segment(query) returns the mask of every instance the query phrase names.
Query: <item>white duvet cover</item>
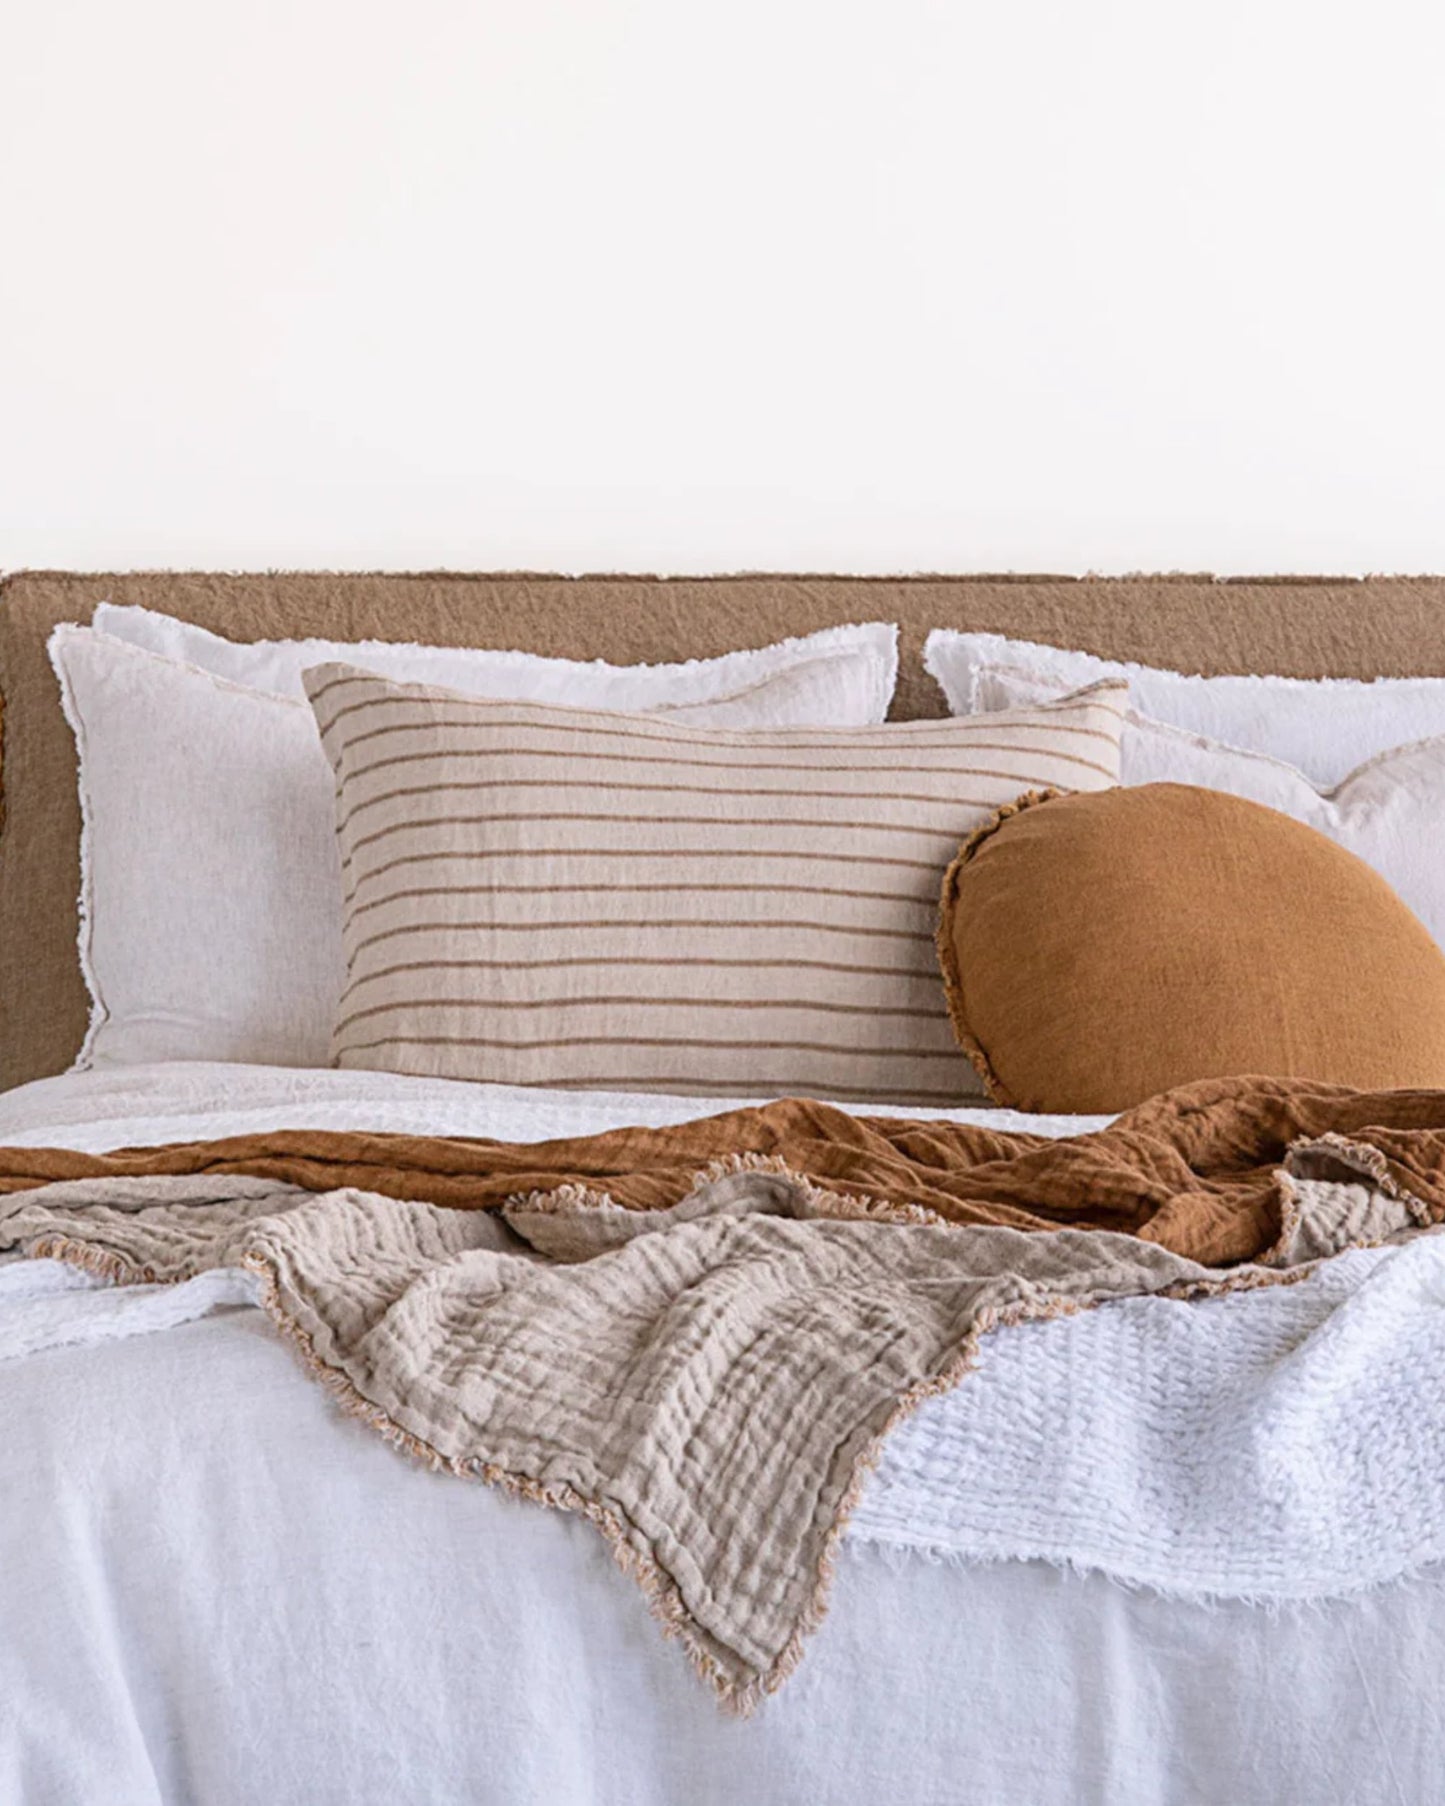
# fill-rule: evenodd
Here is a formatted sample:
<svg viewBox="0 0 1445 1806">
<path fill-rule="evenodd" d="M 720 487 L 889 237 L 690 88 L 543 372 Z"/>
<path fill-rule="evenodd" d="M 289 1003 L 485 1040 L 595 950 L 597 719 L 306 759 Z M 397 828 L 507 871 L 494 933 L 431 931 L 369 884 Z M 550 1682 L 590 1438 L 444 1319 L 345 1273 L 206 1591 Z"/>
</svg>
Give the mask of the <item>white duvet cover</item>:
<svg viewBox="0 0 1445 1806">
<path fill-rule="evenodd" d="M 1108 1535 L 1095 1552 L 1070 1525 L 1099 1518 L 1101 1499 L 1020 1500 L 1016 1519 L 993 1489 L 984 1520 L 922 1539 L 974 1551 L 970 1561 L 906 1547 L 917 1527 L 896 1520 L 906 1461 L 884 1469 L 843 1547 L 831 1609 L 796 1677 L 749 1722 L 724 1718 L 587 1524 L 416 1468 L 334 1408 L 252 1307 L 241 1279 L 210 1274 L 202 1290 L 105 1292 L 50 1262 L 0 1269 L 0 1478 L 6 1540 L 0 1567 L 0 1802 L 22 1806 L 202 1802 L 547 1802 L 556 1806 L 683 1806 L 965 1801 L 990 1806 L 1435 1802 L 1445 1799 L 1445 1582 L 1420 1560 L 1432 1528 L 1412 1523 L 1413 1573 L 1348 1597 L 1269 1605 L 1191 1601 L 1111 1578 Z M 534 1138 L 696 1115 L 698 1100 L 541 1093 L 353 1073 L 173 1066 L 67 1076 L 0 1096 L 0 1142 L 101 1149 L 298 1125 Z M 1069 1335 L 1067 1322 L 1020 1329 L 980 1380 L 994 1423 L 1044 1410 L 1027 1339 Z M 1337 1277 L 1337 1296 L 1299 1309 L 1285 1361 L 1318 1363 L 1357 1282 Z M 1410 1361 L 1431 1388 L 1432 1308 L 1445 1325 L 1445 1291 L 1426 1264 L 1411 1280 Z M 1173 1388 L 1201 1422 L 1237 1407 L 1240 1373 L 1209 1362 Z M 960 1493 L 983 1491 L 977 1435 L 948 1443 Z M 1394 1538 L 1360 1550 L 1360 1575 L 1379 1579 Z M 1010 1559 L 1048 1522 L 1051 1560 Z M 1427 1498 L 1440 1452 L 1423 1439 L 1414 1452 Z M 1266 1293 L 1185 1308 L 1247 1314 Z M 1388 1277 L 1389 1254 L 1361 1260 L 1358 1285 Z M 1264 1548 L 1272 1525 L 1240 1524 L 1239 1538 Z M 1060 1133 L 1091 1125 L 1076 1119 L 1030 1124 Z"/>
</svg>

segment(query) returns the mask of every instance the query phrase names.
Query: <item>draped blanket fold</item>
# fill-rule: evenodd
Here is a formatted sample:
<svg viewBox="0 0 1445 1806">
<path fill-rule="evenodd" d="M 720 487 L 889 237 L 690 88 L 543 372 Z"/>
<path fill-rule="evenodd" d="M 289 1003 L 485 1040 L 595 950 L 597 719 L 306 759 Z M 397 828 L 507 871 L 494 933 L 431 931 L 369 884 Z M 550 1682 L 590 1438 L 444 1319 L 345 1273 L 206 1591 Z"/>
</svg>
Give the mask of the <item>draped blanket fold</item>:
<svg viewBox="0 0 1445 1806">
<path fill-rule="evenodd" d="M 958 1381 L 990 1327 L 1146 1294 L 1182 1297 L 1291 1280 L 1340 1249 L 1396 1238 L 1445 1216 L 1445 1093 L 1362 1094 L 1262 1080 L 1213 1081 L 1159 1098 L 1096 1134 L 1062 1142 L 959 1125 L 861 1118 L 797 1099 L 668 1128 L 528 1145 L 297 1131 L 101 1156 L 46 1150 L 0 1149 L 0 1247 L 69 1260 L 118 1281 L 182 1280 L 221 1266 L 255 1273 L 271 1318 L 345 1406 L 423 1460 L 589 1516 L 728 1704 L 745 1711 L 789 1674 L 823 1609 L 836 1540 L 885 1434 L 917 1401 Z"/>
</svg>

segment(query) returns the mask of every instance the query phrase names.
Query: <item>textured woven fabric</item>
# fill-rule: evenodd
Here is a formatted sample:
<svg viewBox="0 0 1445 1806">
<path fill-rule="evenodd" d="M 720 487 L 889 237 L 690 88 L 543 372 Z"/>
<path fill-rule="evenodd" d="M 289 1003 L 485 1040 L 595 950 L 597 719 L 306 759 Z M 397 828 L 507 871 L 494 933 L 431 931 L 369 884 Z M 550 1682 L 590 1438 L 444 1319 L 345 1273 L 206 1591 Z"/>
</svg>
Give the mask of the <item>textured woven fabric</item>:
<svg viewBox="0 0 1445 1806">
<path fill-rule="evenodd" d="M 576 1187 L 514 1200 L 502 1213 L 522 1249 L 498 1251 L 496 1218 L 345 1190 L 309 1197 L 236 1179 L 101 1180 L 28 1191 L 0 1209 L 0 1245 L 60 1258 L 121 1281 L 186 1280 L 219 1265 L 241 1265 L 259 1277 L 265 1306 L 343 1403 L 416 1456 L 591 1518 L 723 1699 L 744 1711 L 789 1676 L 825 1606 L 835 1543 L 885 1435 L 918 1401 L 959 1381 L 988 1329 L 1138 1295 L 1188 1296 L 1279 1281 L 1299 1257 L 1315 1258 L 1416 1227 L 1419 1210 L 1380 1186 L 1298 1186 L 1295 1217 L 1273 1265 L 1218 1274 L 1144 1239 L 1101 1231 L 950 1227 L 922 1211 L 860 1205 L 777 1168 L 747 1163 L 704 1176 L 678 1206 L 644 1215 Z"/>
<path fill-rule="evenodd" d="M 1445 1391 L 1430 1382 L 1445 1349 L 1445 1238 L 1434 1234 L 1321 1262 L 1302 1283 L 1186 1303 L 1140 1298 L 1053 1322 L 1002 1329 L 983 1343 L 977 1370 L 947 1398 L 931 1401 L 895 1432 L 850 1525 L 850 1536 L 971 1561 L 1034 1560 L 1093 1570 L 1182 1599 L 1316 1600 L 1358 1593 L 1445 1560 Z"/>
<path fill-rule="evenodd" d="M 393 683 L 343 665 L 322 665 L 306 675 L 324 745 L 336 769 L 347 971 L 332 1048 L 336 1064 L 504 1083 L 752 1095 L 795 1093 L 945 1105 L 977 1089 L 949 1029 L 932 941 L 940 881 L 960 839 L 1018 791 L 1044 786 L 1093 791 L 1116 782 L 1121 688 L 1105 685 L 1043 707 L 972 721 L 740 733 L 644 717 L 467 699 L 449 690 Z"/>
</svg>

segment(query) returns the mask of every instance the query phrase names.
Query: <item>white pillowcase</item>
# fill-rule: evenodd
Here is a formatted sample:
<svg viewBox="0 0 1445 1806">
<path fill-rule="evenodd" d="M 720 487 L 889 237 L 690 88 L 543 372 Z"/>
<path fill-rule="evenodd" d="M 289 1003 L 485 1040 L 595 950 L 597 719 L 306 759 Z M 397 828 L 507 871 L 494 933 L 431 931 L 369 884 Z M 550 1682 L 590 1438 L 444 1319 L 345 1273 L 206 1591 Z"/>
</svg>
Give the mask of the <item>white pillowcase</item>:
<svg viewBox="0 0 1445 1806">
<path fill-rule="evenodd" d="M 1173 782 L 1222 791 L 1271 807 L 1312 827 L 1361 858 L 1385 879 L 1445 948 L 1445 799 L 1445 734 L 1389 748 L 1358 765 L 1330 790 L 1323 789 L 1287 762 L 1157 721 L 1130 707 L 1121 741 L 1121 781 L 1128 785 Z M 1054 698 L 1057 685 L 1008 670 L 980 668 L 977 694 L 993 709 L 1014 708 Z M 1290 872 L 1280 871 L 1277 882 L 1289 884 Z"/>
<path fill-rule="evenodd" d="M 301 671 L 324 662 L 350 663 L 394 680 L 435 684 L 487 698 L 642 712 L 716 701 L 783 672 L 832 658 L 831 693 L 810 668 L 806 709 L 837 709 L 837 721 L 792 717 L 733 725 L 858 726 L 882 722 L 891 703 L 897 676 L 897 626 L 880 622 L 827 629 L 760 648 L 674 664 L 619 666 L 546 657 L 517 650 L 455 648 L 373 641 L 347 643 L 316 639 L 237 643 L 198 626 L 139 606 L 102 602 L 90 623 L 98 631 L 246 686 L 305 700 Z"/>
<path fill-rule="evenodd" d="M 254 688 L 87 628 L 61 625 L 51 636 L 50 653 L 77 743 L 82 813 L 81 960 L 92 1001 L 91 1023 L 76 1067 L 187 1060 L 324 1067 L 344 976 L 333 778 L 307 702 Z M 590 705 L 592 679 L 614 700 L 633 674 L 672 718 L 731 728 L 869 726 L 886 716 L 895 668 L 895 628 L 875 626 L 834 630 L 763 652 L 638 673 L 505 655 L 501 676 L 481 660 L 452 686 L 515 701 L 506 679 L 522 671 L 531 687 L 550 674 L 556 694 Z M 366 661 L 397 674 L 413 656 L 446 656 L 428 648 L 384 648 Z M 260 649 L 268 673 L 283 676 L 297 654 L 280 644 Z M 684 673 L 677 698 L 665 696 L 658 679 L 670 669 Z"/>
<path fill-rule="evenodd" d="M 929 635 L 924 654 L 926 667 L 943 688 L 953 715 L 964 715 L 1010 707 L 996 679 L 1037 680 L 1043 687 L 1034 694 L 1055 696 L 1107 677 L 1127 679 L 1133 706 L 1143 715 L 1240 748 L 1284 760 L 1323 788 L 1338 783 L 1366 759 L 1395 746 L 1445 733 L 1445 678 L 1300 680 L 1275 676 L 1202 677 L 1098 658 L 1089 654 L 986 634 L 937 629 Z"/>
</svg>

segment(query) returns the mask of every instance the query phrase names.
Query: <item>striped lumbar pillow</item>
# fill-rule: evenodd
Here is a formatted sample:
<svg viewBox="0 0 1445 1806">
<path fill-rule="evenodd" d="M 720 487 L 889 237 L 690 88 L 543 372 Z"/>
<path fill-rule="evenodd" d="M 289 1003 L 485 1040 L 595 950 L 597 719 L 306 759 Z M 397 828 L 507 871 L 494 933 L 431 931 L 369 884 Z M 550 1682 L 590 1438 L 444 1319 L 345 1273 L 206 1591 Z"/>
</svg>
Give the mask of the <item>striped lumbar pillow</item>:
<svg viewBox="0 0 1445 1806">
<path fill-rule="evenodd" d="M 667 722 L 666 718 L 473 699 L 328 663 L 305 673 L 306 684 L 336 776 L 348 975 L 332 1047 L 338 1065 L 515 1084 L 753 1096 L 795 1093 L 896 1103 L 948 1103 L 980 1092 L 951 1032 L 933 945 L 941 879 L 960 842 L 998 806 L 1028 789 L 1098 790 L 1116 783 L 1124 685 L 1106 682 L 1066 699 L 989 716 L 844 729 L 727 730 Z"/>
</svg>

